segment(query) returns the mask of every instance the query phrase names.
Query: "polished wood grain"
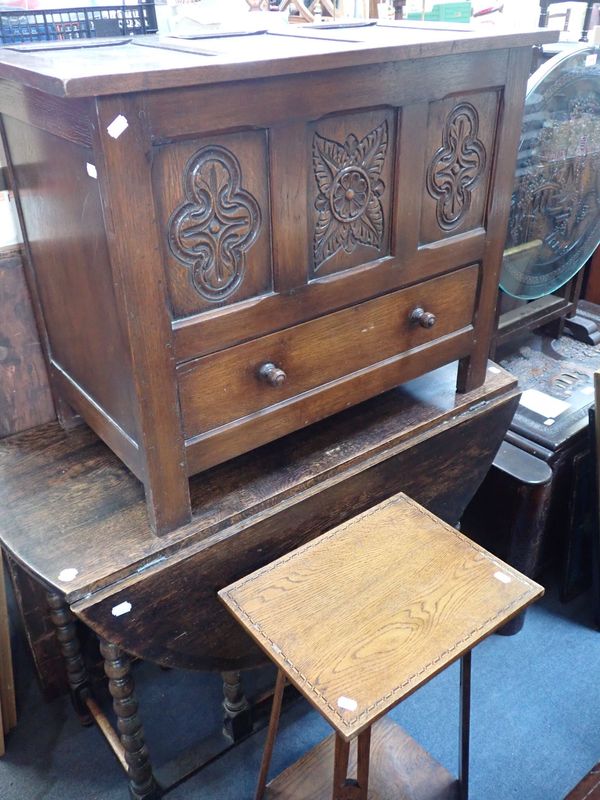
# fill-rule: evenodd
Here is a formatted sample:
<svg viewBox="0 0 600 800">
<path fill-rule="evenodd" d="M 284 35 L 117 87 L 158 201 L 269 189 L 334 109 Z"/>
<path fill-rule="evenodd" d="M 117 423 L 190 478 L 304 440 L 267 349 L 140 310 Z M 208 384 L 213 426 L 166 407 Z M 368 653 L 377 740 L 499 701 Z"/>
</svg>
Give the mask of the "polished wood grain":
<svg viewBox="0 0 600 800">
<path fill-rule="evenodd" d="M 263 481 L 237 482 L 240 498 L 251 504 L 254 493 L 264 486 L 263 509 L 217 533 L 172 561 L 168 559 L 74 604 L 75 612 L 96 630 L 105 630 L 136 653 L 166 664 L 179 664 L 188 668 L 241 668 L 264 662 L 265 657 L 215 599 L 217 589 L 318 535 L 326 527 L 332 526 L 402 488 L 452 522 L 459 520 L 464 504 L 483 477 L 516 408 L 516 400 L 482 410 L 473 418 L 463 417 L 456 426 L 445 423 L 435 430 L 421 431 L 390 450 L 383 448 L 373 456 L 348 463 L 339 473 L 324 466 L 330 458 L 344 457 L 345 446 L 328 434 L 323 441 L 323 459 L 317 455 L 317 472 L 324 467 L 323 478 L 271 506 L 270 485 Z M 264 467 L 288 464 L 291 478 L 303 474 L 294 458 L 292 441 L 285 450 L 276 446 Z M 131 602 L 137 610 L 127 620 L 127 625 L 115 624 L 112 608 L 120 602 Z M 160 619 L 144 610 L 153 607 L 158 596 L 165 598 Z M 198 626 L 198 608 L 204 608 L 211 624 Z"/>
<path fill-rule="evenodd" d="M 47 591 L 42 583 L 19 565 L 13 558 L 5 555 L 15 601 L 21 617 L 23 629 L 33 660 L 40 687 L 45 701 L 49 702 L 69 691 L 69 687 L 63 658 L 57 638 L 55 629 L 48 615 Z"/>
<path fill-rule="evenodd" d="M 286 37 L 271 35 L 240 37 L 197 43 L 191 47 L 196 53 L 177 52 L 171 49 L 136 47 L 135 43 L 98 49 L 52 51 L 52 59 L 46 53 L 3 51 L 0 61 L 0 75 L 51 94 L 78 97 L 224 82 L 238 79 L 241 70 L 250 78 L 348 67 L 354 65 L 443 55 L 450 49 L 457 53 L 489 50 L 517 45 L 526 47 L 556 40 L 557 32 L 544 30 L 498 35 L 473 29 L 445 31 L 433 26 L 389 22 L 378 26 L 377 33 L 364 43 L 358 31 L 350 38 L 346 30 L 337 38 L 329 31 L 326 38 L 303 31 L 301 35 L 293 31 Z M 380 51 L 375 57 L 374 47 Z"/>
<path fill-rule="evenodd" d="M 95 151 L 113 280 L 117 288 L 116 301 L 120 314 L 120 326 L 125 326 L 134 387 L 134 408 L 138 446 L 144 450 L 143 477 L 151 526 L 160 535 L 190 521 L 191 516 L 189 490 L 186 475 L 179 409 L 162 262 L 147 155 L 148 134 L 134 98 L 109 97 L 97 100 Z M 123 138 L 100 134 L 120 115 L 130 121 Z M 121 179 L 126 173 L 135 187 L 135 203 L 122 188 Z"/>
<path fill-rule="evenodd" d="M 219 596 L 230 612 L 334 728 L 347 740 L 369 727 L 379 717 L 543 594 L 544 589 L 489 553 L 401 493 L 220 591 Z"/>
<path fill-rule="evenodd" d="M 28 278 L 48 363 L 56 410 L 65 427 L 81 416 L 143 482 L 151 526 L 161 536 L 192 520 L 188 477 L 459 358 L 458 387 L 465 392 L 483 383 L 493 324 L 501 240 L 511 193 L 505 176 L 512 172 L 531 42 L 555 38 L 555 32 L 496 33 L 383 23 L 341 30 L 283 28 L 263 34 L 177 43 L 149 37 L 98 49 L 7 49 L 0 57 L 0 77 L 8 91 L 0 97 L 0 110 L 28 253 Z M 439 307 L 437 328 L 407 327 L 413 297 L 419 307 Z M 276 386 L 256 379 L 265 363 L 279 370 Z M 449 157 L 459 169 L 450 183 L 442 175 Z M 444 221 L 444 208 L 458 207 L 460 219 Z"/>
<path fill-rule="evenodd" d="M 458 800 L 458 787 L 456 779 L 440 765 L 402 729 L 389 720 L 381 719 L 372 728 L 369 782 L 369 800 Z M 267 800 L 331 800 L 333 782 L 334 736 L 330 736 L 271 782 L 266 793 Z M 349 767 L 352 772 L 356 767 L 356 746 L 351 743 Z"/>
<path fill-rule="evenodd" d="M 487 207 L 487 234 L 483 264 L 483 279 L 480 290 L 479 305 L 480 312 L 475 334 L 479 342 L 485 341 L 490 344 L 495 322 L 495 305 L 498 295 L 497 288 L 512 195 L 512 171 L 502 166 L 512 164 L 515 159 L 521 131 L 522 112 L 527 84 L 516 77 L 530 65 L 530 54 L 525 49 L 509 53 L 509 75 L 501 103 L 501 109 L 497 132 L 497 158 L 494 183 Z M 485 370 L 489 349 L 478 347 L 472 356 L 462 362 L 459 377 L 459 385 L 464 390 L 478 385 Z"/>
<path fill-rule="evenodd" d="M 428 103 L 426 127 L 428 140 L 426 146 L 425 174 L 421 183 L 423 190 L 422 206 L 419 230 L 419 245 L 423 246 L 446 240 L 450 237 L 486 227 L 486 217 L 494 156 L 494 148 L 499 106 L 503 95 L 496 90 L 485 89 L 451 96 Z M 439 192 L 440 178 L 449 163 L 454 168 L 456 181 L 461 179 L 462 160 L 453 158 L 450 141 L 457 123 L 464 137 L 460 143 L 462 157 L 469 160 L 468 174 L 464 172 L 464 191 L 461 202 L 455 202 L 451 210 L 444 205 L 443 197 Z"/>
<path fill-rule="evenodd" d="M 0 548 L 0 756 L 4 754 L 4 737 L 15 727 L 17 720 L 16 702 L 12 658 L 12 653 L 9 624 L 9 618 L 4 578 L 4 562 L 2 552 Z"/>
<path fill-rule="evenodd" d="M 598 800 L 600 797 L 600 764 L 596 764 L 584 778 L 565 796 L 564 800 Z"/>
<path fill-rule="evenodd" d="M 56 136 L 78 144 L 91 146 L 91 105 L 88 99 L 64 99 L 6 80 L 0 79 L 0 104 L 10 111 L 11 117 L 25 123 L 34 125 Z"/>
<path fill-rule="evenodd" d="M 0 438 L 51 421 L 55 416 L 46 369 L 24 276 L 20 249 L 16 247 L 0 249 Z"/>
<path fill-rule="evenodd" d="M 294 429 L 304 427 L 313 419 L 322 419 L 344 408 L 361 402 L 365 396 L 371 397 L 383 392 L 402 381 L 406 382 L 421 374 L 423 366 L 423 355 L 427 356 L 428 367 L 433 370 L 448 362 L 461 357 L 469 348 L 469 341 L 473 340 L 471 332 L 468 328 L 437 341 L 435 347 L 416 348 L 398 356 L 365 368 L 359 374 L 360 380 L 354 381 L 355 375 L 345 376 L 325 386 L 289 401 L 290 415 L 267 412 L 258 425 L 251 415 L 232 425 L 226 425 L 186 441 L 186 457 L 190 474 L 195 473 L 212 464 L 215 460 L 224 461 L 244 450 L 250 450 L 287 434 L 292 421 Z"/>
<path fill-rule="evenodd" d="M 48 354 L 52 367 L 67 374 L 111 418 L 117 420 L 128 435 L 135 438 L 136 434 L 132 403 L 132 390 L 124 338 L 119 323 L 114 291 L 109 268 L 98 182 L 87 173 L 86 164 L 94 161 L 91 150 L 10 118 L 5 118 L 6 137 L 11 140 L 11 160 L 21 209 L 26 220 L 26 229 L 32 261 L 36 265 L 35 274 L 29 274 L 38 293 L 48 340 Z M 31 153 L 37 154 L 37 163 L 32 163 Z M 68 249 L 60 244 L 66 240 L 70 243 Z M 97 335 L 99 329 L 105 330 L 102 336 Z"/>
<path fill-rule="evenodd" d="M 54 424 L 0 442 L 0 539 L 26 570 L 65 595 L 74 612 L 93 629 L 131 653 L 170 666 L 234 670 L 264 662 L 265 658 L 217 600 L 217 590 L 398 491 L 405 490 L 445 520 L 456 523 L 484 476 L 507 429 L 518 400 L 515 379 L 492 365 L 487 380 L 482 388 L 464 395 L 455 394 L 456 367 L 450 366 L 261 449 L 228 462 L 191 479 L 193 522 L 165 537 L 154 537 L 146 519 L 142 487 L 119 461 L 85 426 L 67 434 Z M 122 602 L 132 603 L 131 613 L 116 618 L 111 610 Z M 69 567 L 78 570 L 72 581 L 63 581 L 60 573 Z M 161 615 L 152 612 L 159 604 Z"/>
<path fill-rule="evenodd" d="M 380 362 L 391 361 L 407 351 L 419 349 L 423 355 L 428 345 L 472 325 L 479 271 L 476 265 L 406 290 L 391 294 L 245 344 L 184 365 L 178 372 L 184 431 L 187 438 L 278 404 Z M 262 365 L 271 362 L 284 371 L 286 376 L 280 385 L 274 387 L 260 379 L 259 372 Z M 436 315 L 436 324 L 427 330 L 410 319 L 411 312 L 420 306 Z M 315 348 L 315 342 L 329 342 L 326 348 Z M 319 419 L 315 413 L 307 422 Z M 292 418 L 289 430 L 297 426 Z M 284 413 L 291 414 L 288 405 Z M 347 395 L 343 405 L 349 404 Z M 318 401 L 312 405 L 318 410 Z"/>
<path fill-rule="evenodd" d="M 159 147 L 154 151 L 152 176 L 153 192 L 159 211 L 157 224 L 160 231 L 168 231 L 170 218 L 174 211 L 190 201 L 189 183 L 194 167 L 194 156 L 198 153 L 205 153 L 209 159 L 208 173 L 213 166 L 219 171 L 223 169 L 222 157 L 224 152 L 234 154 L 236 167 L 239 171 L 241 189 L 253 198 L 263 223 L 271 218 L 269 191 L 269 154 L 267 129 L 191 138 Z M 190 287 L 190 268 L 176 258 L 165 236 L 163 243 L 165 270 L 169 286 L 170 304 L 174 318 L 185 318 L 194 314 L 210 311 L 231 303 L 227 296 L 223 299 L 213 296 L 207 298 Z M 273 290 L 273 263 L 269 225 L 254 221 L 256 235 L 244 258 L 243 279 L 234 294 L 236 303 L 269 293 Z M 222 176 L 231 180 L 231 176 Z"/>
</svg>

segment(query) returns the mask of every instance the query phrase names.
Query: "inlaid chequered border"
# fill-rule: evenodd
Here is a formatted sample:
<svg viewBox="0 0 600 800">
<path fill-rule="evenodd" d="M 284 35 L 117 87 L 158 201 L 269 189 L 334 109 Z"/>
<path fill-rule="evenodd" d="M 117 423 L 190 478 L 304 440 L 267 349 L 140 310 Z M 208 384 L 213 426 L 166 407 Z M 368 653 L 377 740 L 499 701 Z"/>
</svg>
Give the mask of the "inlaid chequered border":
<svg viewBox="0 0 600 800">
<path fill-rule="evenodd" d="M 260 644 L 276 663 L 283 663 L 290 675 L 307 696 L 313 695 L 321 707 L 326 707 L 337 720 L 340 728 L 348 730 L 356 728 L 364 717 L 369 716 L 381 706 L 393 706 L 395 696 L 404 694 L 404 690 L 457 650 L 465 643 L 482 631 L 494 628 L 494 623 L 506 621 L 511 611 L 523 606 L 526 598 L 534 599 L 536 584 L 456 530 L 404 494 L 398 494 L 351 519 L 224 589 L 219 593 L 236 611 L 236 615 L 245 621 L 255 634 Z M 431 518 L 437 525 L 441 525 L 450 533 L 502 571 L 511 575 L 514 580 L 526 586 L 525 591 L 483 622 L 476 626 L 402 682 L 396 685 L 386 694 L 351 718 L 341 714 L 338 708 L 331 705 L 316 686 L 303 674 L 261 627 L 238 603 L 233 593 L 310 550 L 322 542 L 338 536 L 341 532 L 401 500 L 410 504 L 420 513 Z"/>
</svg>

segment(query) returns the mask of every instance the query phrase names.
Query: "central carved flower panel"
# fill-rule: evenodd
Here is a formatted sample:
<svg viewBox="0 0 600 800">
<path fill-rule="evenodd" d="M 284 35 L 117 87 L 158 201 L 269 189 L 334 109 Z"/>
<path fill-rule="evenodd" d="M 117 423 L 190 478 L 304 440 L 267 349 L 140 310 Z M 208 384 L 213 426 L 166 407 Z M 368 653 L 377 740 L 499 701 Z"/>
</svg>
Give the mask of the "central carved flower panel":
<svg viewBox="0 0 600 800">
<path fill-rule="evenodd" d="M 381 197 L 385 189 L 381 176 L 387 150 L 388 138 L 387 120 L 360 140 L 351 133 L 342 145 L 315 133 L 313 144 L 313 167 L 318 190 L 315 205 L 318 214 L 315 226 L 313 245 L 314 268 L 316 272 L 324 262 L 342 249 L 351 254 L 359 244 L 378 249 L 382 247 L 384 232 L 384 216 Z"/>
</svg>

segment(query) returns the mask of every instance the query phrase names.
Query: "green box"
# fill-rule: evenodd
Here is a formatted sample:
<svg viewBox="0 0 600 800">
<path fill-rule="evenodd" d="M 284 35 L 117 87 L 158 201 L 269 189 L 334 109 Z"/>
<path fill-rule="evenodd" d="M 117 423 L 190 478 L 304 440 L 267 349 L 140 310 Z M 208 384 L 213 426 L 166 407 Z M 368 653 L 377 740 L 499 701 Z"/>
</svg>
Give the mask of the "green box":
<svg viewBox="0 0 600 800">
<path fill-rule="evenodd" d="M 468 23 L 470 21 L 472 12 L 472 2 L 449 2 L 447 3 L 440 3 L 434 4 L 431 11 L 425 13 L 424 18 L 425 21 L 462 22 Z M 422 13 L 417 12 L 409 12 L 406 18 L 410 20 L 419 20 L 423 19 Z"/>
</svg>

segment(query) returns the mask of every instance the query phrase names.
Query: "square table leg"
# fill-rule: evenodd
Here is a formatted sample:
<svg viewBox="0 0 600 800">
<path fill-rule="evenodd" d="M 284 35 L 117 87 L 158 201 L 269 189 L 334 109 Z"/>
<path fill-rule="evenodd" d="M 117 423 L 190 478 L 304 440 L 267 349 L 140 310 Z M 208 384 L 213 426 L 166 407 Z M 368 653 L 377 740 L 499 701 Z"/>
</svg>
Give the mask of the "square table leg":
<svg viewBox="0 0 600 800">
<path fill-rule="evenodd" d="M 461 657 L 460 666 L 460 693 L 461 697 L 459 741 L 459 790 L 460 800 L 468 800 L 469 765 L 470 745 L 470 714 L 471 692 L 471 650 Z"/>
<path fill-rule="evenodd" d="M 333 789 L 332 800 L 368 800 L 368 790 L 371 726 L 359 734 L 357 744 L 357 779 L 348 778 L 348 769 L 350 742 L 343 739 L 340 734 L 336 732 Z"/>
<path fill-rule="evenodd" d="M 265 746 L 263 754 L 257 787 L 255 795 L 255 800 L 262 800 L 264 796 L 265 792 L 269 768 L 271 760 L 281 712 L 283 698 L 283 694 L 286 682 L 286 676 L 282 670 L 278 670 L 274 692 L 270 719 Z"/>
</svg>

